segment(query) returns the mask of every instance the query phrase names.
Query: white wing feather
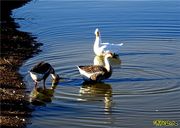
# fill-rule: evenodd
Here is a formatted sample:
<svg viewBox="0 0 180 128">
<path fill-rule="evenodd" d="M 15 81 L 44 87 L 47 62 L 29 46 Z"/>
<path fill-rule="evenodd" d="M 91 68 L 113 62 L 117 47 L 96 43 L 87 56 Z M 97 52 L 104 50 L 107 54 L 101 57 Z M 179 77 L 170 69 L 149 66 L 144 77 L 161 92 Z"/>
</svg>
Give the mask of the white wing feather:
<svg viewBox="0 0 180 128">
<path fill-rule="evenodd" d="M 119 44 L 115 44 L 105 43 L 101 43 L 101 47 L 100 48 L 102 49 L 103 53 L 107 53 L 110 52 L 118 54 L 120 53 L 120 46 L 124 45 L 122 44 L 124 43 Z"/>
</svg>

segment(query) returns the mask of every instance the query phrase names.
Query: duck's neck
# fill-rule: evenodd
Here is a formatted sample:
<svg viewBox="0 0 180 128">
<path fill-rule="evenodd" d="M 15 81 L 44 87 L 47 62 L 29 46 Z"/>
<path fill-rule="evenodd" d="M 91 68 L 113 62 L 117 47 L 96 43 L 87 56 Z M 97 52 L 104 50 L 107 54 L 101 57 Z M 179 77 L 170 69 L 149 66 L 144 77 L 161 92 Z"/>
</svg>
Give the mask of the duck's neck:
<svg viewBox="0 0 180 128">
<path fill-rule="evenodd" d="M 94 44 L 94 48 L 99 48 L 100 46 L 101 39 L 100 34 L 98 37 L 96 34 L 96 38 Z"/>
<path fill-rule="evenodd" d="M 105 66 L 105 67 L 108 72 L 112 72 L 112 70 L 108 57 L 106 57 L 104 58 Z"/>
<path fill-rule="evenodd" d="M 57 76 L 54 72 L 54 74 L 51 74 L 51 75 L 54 80 L 58 77 Z"/>
<path fill-rule="evenodd" d="M 58 75 L 56 74 L 54 69 L 52 67 L 50 73 L 52 77 L 54 80 L 58 79 Z"/>
</svg>

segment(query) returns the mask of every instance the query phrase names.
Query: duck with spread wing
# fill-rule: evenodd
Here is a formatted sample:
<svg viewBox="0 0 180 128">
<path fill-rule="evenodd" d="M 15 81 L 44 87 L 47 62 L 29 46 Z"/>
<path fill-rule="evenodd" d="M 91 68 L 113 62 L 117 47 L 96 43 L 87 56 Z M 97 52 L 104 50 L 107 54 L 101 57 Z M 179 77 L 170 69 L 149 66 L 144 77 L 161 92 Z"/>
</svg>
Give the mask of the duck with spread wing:
<svg viewBox="0 0 180 128">
<path fill-rule="evenodd" d="M 100 30 L 97 28 L 96 27 L 95 33 L 96 37 L 94 43 L 94 53 L 98 56 L 103 56 L 107 53 L 111 53 L 115 56 L 119 56 L 118 55 L 120 52 L 120 46 L 124 45 L 123 44 L 123 43 L 118 44 L 110 43 L 103 43 L 101 39 Z"/>
</svg>

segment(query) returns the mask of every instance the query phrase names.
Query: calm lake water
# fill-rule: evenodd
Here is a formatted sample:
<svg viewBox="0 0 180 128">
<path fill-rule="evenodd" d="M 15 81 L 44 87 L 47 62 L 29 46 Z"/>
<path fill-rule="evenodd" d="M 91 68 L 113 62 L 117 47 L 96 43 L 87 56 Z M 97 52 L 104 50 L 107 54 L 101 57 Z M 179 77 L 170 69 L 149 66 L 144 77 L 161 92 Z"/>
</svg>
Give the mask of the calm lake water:
<svg viewBox="0 0 180 128">
<path fill-rule="evenodd" d="M 41 48 L 42 52 L 26 61 L 20 70 L 21 74 L 24 76 L 24 80 L 27 85 L 27 91 L 32 91 L 34 84 L 32 80 L 27 72 L 33 65 L 42 60 L 51 63 L 59 75 L 64 78 L 60 80 L 51 98 L 51 102 L 48 102 L 41 106 L 31 105 L 34 109 L 30 118 L 28 128 L 47 128 L 51 127 L 86 128 L 147 128 L 157 127 L 152 123 L 157 120 L 168 120 L 176 123 L 176 127 L 180 126 L 180 57 L 180 1 L 125 1 L 90 1 L 86 2 L 80 1 L 51 1 L 35 0 L 18 9 L 13 11 L 13 16 L 20 25 L 20 30 L 30 32 L 33 36 L 37 37 L 37 41 L 44 44 Z M 97 27 L 101 29 L 102 40 L 114 43 L 125 43 L 121 48 L 120 58 L 121 64 L 113 62 L 113 73 L 110 79 L 106 80 L 102 84 L 82 85 L 83 81 L 75 65 L 92 64 L 95 56 L 93 50 L 93 45 L 95 37 L 94 31 Z M 51 88 L 51 77 L 46 80 L 47 87 Z"/>
</svg>

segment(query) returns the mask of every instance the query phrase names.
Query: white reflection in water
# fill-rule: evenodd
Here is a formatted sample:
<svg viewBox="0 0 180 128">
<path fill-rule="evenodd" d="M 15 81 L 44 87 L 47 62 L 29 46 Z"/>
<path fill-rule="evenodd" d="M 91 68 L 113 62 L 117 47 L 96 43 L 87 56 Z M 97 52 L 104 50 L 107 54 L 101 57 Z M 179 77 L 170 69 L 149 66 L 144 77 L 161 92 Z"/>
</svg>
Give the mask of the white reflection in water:
<svg viewBox="0 0 180 128">
<path fill-rule="evenodd" d="M 104 107 L 105 111 L 109 111 L 111 109 L 112 99 L 112 89 L 111 85 L 103 83 L 91 83 L 93 84 L 85 83 L 85 81 L 80 89 L 79 93 L 80 93 L 82 97 L 81 98 L 86 101 L 103 101 L 104 103 Z"/>
</svg>

